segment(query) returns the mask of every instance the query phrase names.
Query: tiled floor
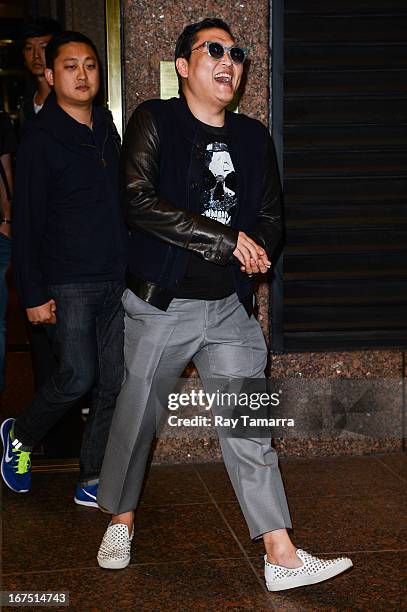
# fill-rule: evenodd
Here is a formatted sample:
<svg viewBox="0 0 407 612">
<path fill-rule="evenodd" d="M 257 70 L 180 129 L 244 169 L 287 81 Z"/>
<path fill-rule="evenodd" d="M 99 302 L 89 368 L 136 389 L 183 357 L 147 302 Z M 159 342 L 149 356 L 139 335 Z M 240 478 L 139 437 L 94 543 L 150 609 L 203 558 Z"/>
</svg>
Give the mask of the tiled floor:
<svg viewBox="0 0 407 612">
<path fill-rule="evenodd" d="M 131 565 L 127 569 L 115 572 L 98 568 L 95 557 L 108 517 L 97 510 L 74 506 L 72 499 L 77 473 L 34 473 L 32 493 L 19 495 L 3 490 L 3 590 L 64 590 L 70 593 L 70 610 L 118 611 L 122 610 L 175 612 L 247 610 L 310 611 L 407 610 L 407 457 L 403 455 L 381 456 L 340 458 L 288 459 L 281 461 L 295 529 L 293 537 L 296 544 L 314 553 L 328 556 L 346 553 L 354 560 L 354 569 L 326 583 L 283 593 L 270 594 L 265 589 L 262 578 L 262 545 L 250 542 L 244 521 L 222 464 L 155 466 L 151 469 L 138 513 Z"/>
<path fill-rule="evenodd" d="M 131 566 L 118 572 L 99 569 L 96 554 L 109 517 L 97 510 L 75 506 L 72 499 L 77 473 L 34 473 L 32 493 L 18 496 L 5 488 L 2 501 L 3 569 L 3 590 L 70 591 L 70 610 L 113 612 L 131 610 L 136 612 L 255 611 L 277 610 L 281 612 L 308 611 L 407 611 L 407 455 L 395 455 L 336 458 L 284 459 L 281 465 L 295 528 L 293 542 L 313 553 L 327 556 L 347 553 L 353 559 L 354 569 L 324 584 L 277 594 L 267 593 L 262 580 L 262 545 L 252 543 L 224 467 L 217 463 L 153 466 L 150 471 L 138 513 Z M 2 400 L 6 416 L 14 416 L 30 401 L 33 391 L 30 357 L 23 347 L 26 341 L 23 319 L 11 291 L 8 325 L 9 341 L 22 352 L 8 353 L 6 387 Z"/>
</svg>

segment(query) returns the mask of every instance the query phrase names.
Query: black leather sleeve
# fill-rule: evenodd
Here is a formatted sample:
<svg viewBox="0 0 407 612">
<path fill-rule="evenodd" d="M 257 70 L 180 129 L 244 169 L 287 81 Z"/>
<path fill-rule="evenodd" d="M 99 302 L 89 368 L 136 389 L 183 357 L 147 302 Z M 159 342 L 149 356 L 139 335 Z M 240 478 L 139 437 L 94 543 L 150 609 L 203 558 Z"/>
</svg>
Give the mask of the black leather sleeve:
<svg viewBox="0 0 407 612">
<path fill-rule="evenodd" d="M 226 265 L 232 255 L 237 243 L 238 231 L 201 215 L 189 212 L 163 199 L 158 196 L 160 148 L 159 136 L 153 115 L 147 108 L 139 107 L 134 113 L 130 120 L 125 134 L 122 151 L 122 179 L 124 183 L 124 216 L 129 229 L 138 229 L 171 244 L 193 251 L 212 263 Z"/>
<path fill-rule="evenodd" d="M 263 183 L 263 192 L 262 199 L 255 227 L 250 233 L 250 237 L 265 249 L 270 260 L 282 237 L 281 193 L 281 187 L 276 156 L 274 145 L 270 136 L 268 136 L 266 144 L 265 161 L 265 167 Z"/>
</svg>

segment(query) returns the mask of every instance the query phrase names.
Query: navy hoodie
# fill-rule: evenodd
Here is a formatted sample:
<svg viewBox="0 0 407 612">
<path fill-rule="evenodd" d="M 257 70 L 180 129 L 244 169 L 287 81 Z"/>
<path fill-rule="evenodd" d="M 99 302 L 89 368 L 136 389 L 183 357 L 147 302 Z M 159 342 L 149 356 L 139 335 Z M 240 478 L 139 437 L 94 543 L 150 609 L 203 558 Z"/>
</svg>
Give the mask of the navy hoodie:
<svg viewBox="0 0 407 612">
<path fill-rule="evenodd" d="M 123 279 L 125 263 L 127 236 L 120 208 L 118 178 L 120 139 L 108 112 L 98 107 L 93 108 L 93 130 L 75 120 L 58 105 L 54 94 L 50 94 L 43 108 L 36 118 L 26 122 L 22 140 L 18 151 L 13 208 L 13 267 L 16 284 L 25 308 L 45 304 L 50 298 L 47 286 L 53 284 L 88 283 Z"/>
</svg>

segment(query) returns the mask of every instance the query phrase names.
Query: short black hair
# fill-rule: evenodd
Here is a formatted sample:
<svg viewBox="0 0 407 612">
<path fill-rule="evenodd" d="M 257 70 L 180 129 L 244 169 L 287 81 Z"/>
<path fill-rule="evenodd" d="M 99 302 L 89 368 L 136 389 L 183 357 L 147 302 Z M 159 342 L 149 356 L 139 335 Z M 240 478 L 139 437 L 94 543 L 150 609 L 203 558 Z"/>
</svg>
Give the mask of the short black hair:
<svg viewBox="0 0 407 612">
<path fill-rule="evenodd" d="M 46 67 L 53 70 L 55 60 L 58 55 L 59 49 L 64 45 L 71 43 L 81 43 L 90 46 L 95 54 L 99 67 L 101 66 L 99 56 L 95 45 L 92 40 L 80 32 L 72 31 L 66 31 L 53 37 L 45 48 Z"/>
<path fill-rule="evenodd" d="M 196 40 L 196 36 L 201 30 L 213 28 L 217 28 L 226 31 L 234 40 L 234 37 L 228 24 L 223 20 L 216 18 L 206 18 L 199 22 L 188 25 L 184 29 L 177 41 L 175 49 L 175 60 L 181 57 L 189 60 L 193 44 Z"/>
<path fill-rule="evenodd" d="M 54 36 L 55 35 L 61 33 L 63 29 L 60 23 L 52 18 L 42 17 L 38 17 L 23 24 L 20 34 L 20 43 L 23 45 L 28 38 L 39 37 L 50 35 Z"/>
</svg>

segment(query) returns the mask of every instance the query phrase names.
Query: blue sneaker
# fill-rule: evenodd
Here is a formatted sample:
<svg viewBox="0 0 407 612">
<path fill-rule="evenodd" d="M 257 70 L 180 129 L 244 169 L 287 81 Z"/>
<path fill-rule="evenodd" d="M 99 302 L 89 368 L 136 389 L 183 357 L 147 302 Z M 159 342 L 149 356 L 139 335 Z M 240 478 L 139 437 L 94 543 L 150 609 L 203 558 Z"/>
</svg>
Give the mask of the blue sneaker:
<svg viewBox="0 0 407 612">
<path fill-rule="evenodd" d="M 98 488 L 98 484 L 83 486 L 82 487 L 79 483 L 76 488 L 74 500 L 76 504 L 91 507 L 99 508 L 96 498 Z"/>
<path fill-rule="evenodd" d="M 1 474 L 6 485 L 15 492 L 22 493 L 28 492 L 31 487 L 31 452 L 20 450 L 21 443 L 17 443 L 14 447 L 10 437 L 10 432 L 16 419 L 10 418 L 5 420 L 1 426 L 1 436 L 3 447 L 3 452 L 1 464 Z"/>
</svg>

